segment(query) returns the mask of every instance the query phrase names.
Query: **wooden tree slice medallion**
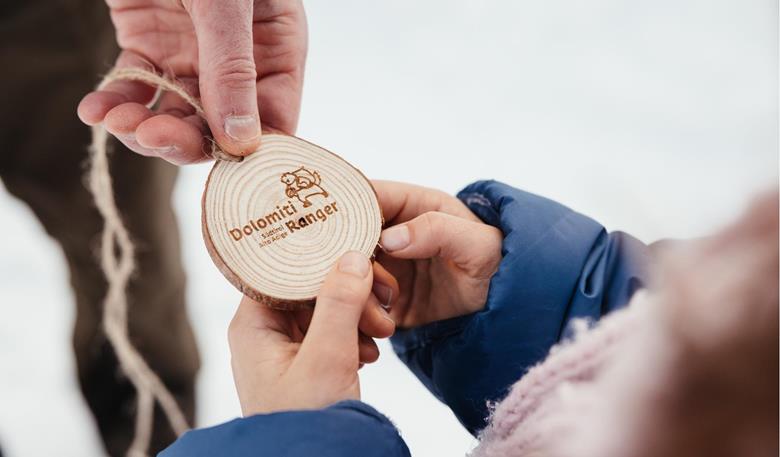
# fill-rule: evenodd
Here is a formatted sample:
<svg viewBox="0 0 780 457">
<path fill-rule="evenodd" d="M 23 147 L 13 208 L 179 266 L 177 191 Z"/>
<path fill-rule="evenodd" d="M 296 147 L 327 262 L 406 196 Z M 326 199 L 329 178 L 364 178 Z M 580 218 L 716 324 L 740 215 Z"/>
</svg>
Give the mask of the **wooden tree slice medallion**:
<svg viewBox="0 0 780 457">
<path fill-rule="evenodd" d="M 373 187 L 361 172 L 333 153 L 298 138 L 279 134 L 263 134 L 260 148 L 240 162 L 217 161 L 208 177 L 202 201 L 202 225 L 204 238 L 211 257 L 225 277 L 243 293 L 272 307 L 290 309 L 311 306 L 327 273 L 343 253 L 352 249 L 373 257 L 377 247 L 383 221 L 380 207 Z"/>
</svg>

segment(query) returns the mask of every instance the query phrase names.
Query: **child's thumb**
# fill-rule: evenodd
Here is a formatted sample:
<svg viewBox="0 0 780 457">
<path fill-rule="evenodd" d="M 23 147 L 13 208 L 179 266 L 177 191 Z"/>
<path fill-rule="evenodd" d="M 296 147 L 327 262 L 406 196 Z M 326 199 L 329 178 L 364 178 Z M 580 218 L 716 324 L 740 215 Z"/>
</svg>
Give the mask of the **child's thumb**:
<svg viewBox="0 0 780 457">
<path fill-rule="evenodd" d="M 358 338 L 358 324 L 371 292 L 373 273 L 369 259 L 364 255 L 354 250 L 344 254 L 332 269 L 321 287 L 308 331 L 298 354 L 299 362 L 316 372 L 332 372 L 336 370 L 357 370 L 359 363 Z"/>
</svg>

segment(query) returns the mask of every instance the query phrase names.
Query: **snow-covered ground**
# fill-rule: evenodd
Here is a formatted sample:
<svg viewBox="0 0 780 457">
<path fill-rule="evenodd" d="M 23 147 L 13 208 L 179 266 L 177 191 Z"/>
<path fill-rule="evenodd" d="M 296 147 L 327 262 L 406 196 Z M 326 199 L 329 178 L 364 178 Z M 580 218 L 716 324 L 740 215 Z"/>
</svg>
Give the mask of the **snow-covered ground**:
<svg viewBox="0 0 780 457">
<path fill-rule="evenodd" d="M 366 2 L 330 0 L 307 2 L 311 43 L 300 135 L 341 154 L 371 177 L 420 183 L 453 192 L 474 179 L 495 178 L 556 199 L 599 220 L 609 228 L 625 230 L 648 242 L 664 237 L 687 237 L 708 234 L 734 217 L 756 191 L 777 185 L 778 111 L 777 0 L 658 0 L 651 2 L 620 0 L 550 0 L 501 1 L 451 0 Z M 60 252 L 23 205 L 0 192 L 0 442 L 8 456 L 101 456 L 93 424 L 77 391 L 69 339 L 74 309 Z M 199 426 L 215 424 L 240 414 L 231 379 L 225 332 L 239 297 L 211 264 L 200 237 L 199 200 L 208 165 L 184 169 L 174 198 L 182 229 L 191 314 L 204 360 L 199 382 Z M 416 456 L 456 456 L 465 454 L 475 443 L 443 406 L 432 398 L 383 343 L 380 361 L 362 371 L 363 399 L 393 418 Z"/>
</svg>

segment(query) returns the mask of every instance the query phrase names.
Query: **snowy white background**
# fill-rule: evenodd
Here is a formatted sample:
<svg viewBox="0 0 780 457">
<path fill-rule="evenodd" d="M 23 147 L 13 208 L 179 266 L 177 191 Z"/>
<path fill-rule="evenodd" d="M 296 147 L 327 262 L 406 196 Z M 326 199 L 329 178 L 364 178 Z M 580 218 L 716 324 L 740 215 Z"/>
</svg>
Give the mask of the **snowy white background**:
<svg viewBox="0 0 780 457">
<path fill-rule="evenodd" d="M 756 191 L 777 185 L 778 113 L 777 0 L 656 0 L 652 2 L 621 0 L 482 0 L 320 1 L 307 1 L 311 42 L 299 135 L 339 153 L 372 177 L 420 183 L 453 192 L 474 179 L 495 178 L 558 200 L 603 222 L 608 228 L 625 230 L 648 242 L 664 237 L 688 237 L 710 233 L 734 217 Z M 0 441 L 7 456 L 101 456 L 93 424 L 77 391 L 69 334 L 74 315 L 66 269 L 58 247 L 47 238 L 26 207 L 0 192 Z M 200 240 L 199 199 L 208 165 L 184 169 L 174 198 L 182 229 L 190 306 L 204 361 L 199 382 L 199 426 L 215 424 L 240 414 L 230 375 L 226 329 L 239 297 L 212 265 Z M 381 361 L 362 370 L 363 399 L 394 419 L 415 456 L 460 456 L 475 444 L 446 409 L 424 390 L 383 343 Z"/>
</svg>

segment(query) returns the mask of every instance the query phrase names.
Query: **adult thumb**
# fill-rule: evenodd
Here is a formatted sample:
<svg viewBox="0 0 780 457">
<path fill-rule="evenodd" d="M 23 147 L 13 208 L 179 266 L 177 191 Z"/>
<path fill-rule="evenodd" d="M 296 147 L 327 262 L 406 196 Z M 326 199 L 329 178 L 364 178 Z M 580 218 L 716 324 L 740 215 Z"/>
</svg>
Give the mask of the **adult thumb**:
<svg viewBox="0 0 780 457">
<path fill-rule="evenodd" d="M 352 251 L 345 253 L 329 273 L 320 290 L 310 324 L 298 355 L 301 362 L 314 372 L 331 372 L 335 370 L 357 370 L 359 362 L 358 339 L 360 318 L 371 292 L 373 274 L 370 261 L 366 256 L 358 252 Z"/>
<path fill-rule="evenodd" d="M 251 153 L 259 146 L 261 129 L 258 108 L 256 83 L 257 75 L 253 52 L 253 34 L 252 30 L 253 0 L 190 0 L 188 9 L 194 26 L 197 39 L 199 64 L 199 82 L 201 99 L 210 129 L 215 139 L 222 149 L 231 154 L 244 155 Z"/>
</svg>

